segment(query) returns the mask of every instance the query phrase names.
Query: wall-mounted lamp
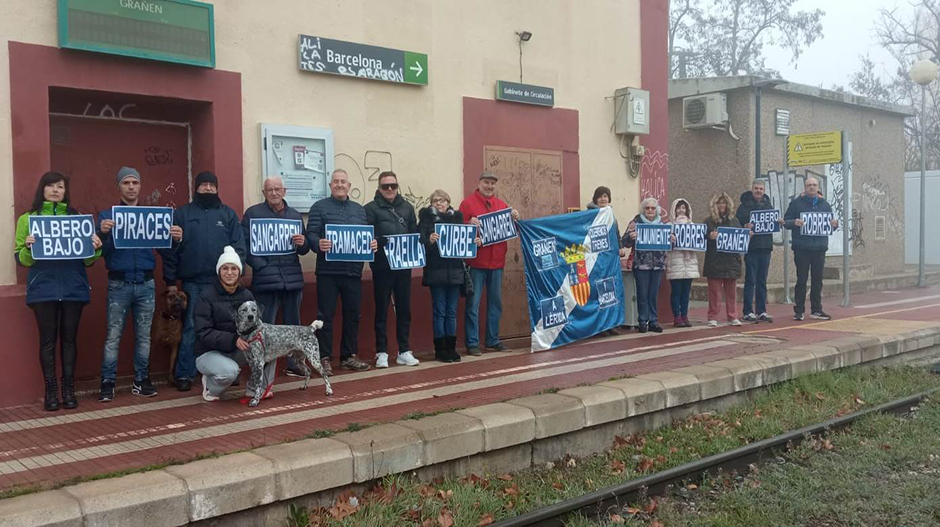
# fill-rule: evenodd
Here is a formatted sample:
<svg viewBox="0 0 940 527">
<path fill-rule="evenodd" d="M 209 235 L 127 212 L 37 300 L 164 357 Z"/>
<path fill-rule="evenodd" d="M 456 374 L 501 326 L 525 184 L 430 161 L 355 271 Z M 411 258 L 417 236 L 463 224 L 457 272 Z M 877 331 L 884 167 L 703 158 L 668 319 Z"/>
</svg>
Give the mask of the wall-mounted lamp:
<svg viewBox="0 0 940 527">
<path fill-rule="evenodd" d="M 532 38 L 533 34 L 529 31 L 517 31 L 515 33 L 519 39 L 519 54 L 520 76 L 520 83 L 522 83 L 523 77 L 522 46 L 523 42 L 528 42 Z"/>
</svg>

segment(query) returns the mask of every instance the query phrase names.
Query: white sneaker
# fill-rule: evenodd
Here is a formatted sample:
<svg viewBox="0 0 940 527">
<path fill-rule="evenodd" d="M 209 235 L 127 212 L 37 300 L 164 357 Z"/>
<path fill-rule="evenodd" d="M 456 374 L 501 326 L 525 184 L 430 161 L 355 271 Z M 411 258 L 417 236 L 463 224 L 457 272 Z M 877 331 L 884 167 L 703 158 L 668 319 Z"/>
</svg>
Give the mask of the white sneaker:
<svg viewBox="0 0 940 527">
<path fill-rule="evenodd" d="M 388 353 L 376 353 L 376 368 L 388 368 Z"/>
<path fill-rule="evenodd" d="M 221 398 L 218 396 L 214 396 L 210 394 L 207 384 L 207 378 L 204 374 L 201 378 L 202 380 L 203 389 L 202 396 L 205 401 L 212 402 L 218 401 Z"/>
<path fill-rule="evenodd" d="M 399 365 L 416 366 L 420 363 L 413 355 L 411 351 L 406 351 L 402 352 L 399 352 L 396 362 Z"/>
<path fill-rule="evenodd" d="M 717 320 L 709 320 L 707 326 L 708 324 L 708 327 L 714 328 L 718 327 L 718 323 Z"/>
<path fill-rule="evenodd" d="M 732 326 L 741 326 L 742 324 L 740 320 L 738 319 L 734 319 L 729 322 L 729 324 Z"/>
</svg>

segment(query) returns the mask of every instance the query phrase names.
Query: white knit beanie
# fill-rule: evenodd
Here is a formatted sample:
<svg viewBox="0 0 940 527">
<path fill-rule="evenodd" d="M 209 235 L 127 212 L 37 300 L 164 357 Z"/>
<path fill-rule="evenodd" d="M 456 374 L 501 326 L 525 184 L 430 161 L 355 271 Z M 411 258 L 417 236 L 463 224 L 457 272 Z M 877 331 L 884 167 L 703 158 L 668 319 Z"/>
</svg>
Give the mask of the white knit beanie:
<svg viewBox="0 0 940 527">
<path fill-rule="evenodd" d="M 222 266 L 226 264 L 232 264 L 238 267 L 240 274 L 243 273 L 242 263 L 239 256 L 232 246 L 225 246 L 223 252 L 220 256 L 216 268 L 216 273 L 218 274 Z"/>
</svg>

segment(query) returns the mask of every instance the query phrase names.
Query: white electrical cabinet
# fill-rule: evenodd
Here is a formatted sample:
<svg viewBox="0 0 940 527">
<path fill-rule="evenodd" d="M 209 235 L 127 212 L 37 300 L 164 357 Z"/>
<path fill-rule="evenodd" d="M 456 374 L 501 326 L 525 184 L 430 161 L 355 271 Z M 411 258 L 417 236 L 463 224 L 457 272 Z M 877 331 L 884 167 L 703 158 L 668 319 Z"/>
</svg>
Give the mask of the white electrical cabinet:
<svg viewBox="0 0 940 527">
<path fill-rule="evenodd" d="M 633 88 L 622 88 L 615 91 L 615 133 L 630 135 L 648 135 L 650 131 L 649 91 Z"/>
<path fill-rule="evenodd" d="M 334 144 L 333 131 L 329 129 L 302 126 L 274 125 L 261 123 L 262 146 L 262 180 L 268 176 L 280 176 L 283 180 L 286 191 L 285 199 L 289 205 L 302 213 L 306 213 L 314 202 L 330 195 L 328 185 L 330 175 L 334 167 Z"/>
</svg>

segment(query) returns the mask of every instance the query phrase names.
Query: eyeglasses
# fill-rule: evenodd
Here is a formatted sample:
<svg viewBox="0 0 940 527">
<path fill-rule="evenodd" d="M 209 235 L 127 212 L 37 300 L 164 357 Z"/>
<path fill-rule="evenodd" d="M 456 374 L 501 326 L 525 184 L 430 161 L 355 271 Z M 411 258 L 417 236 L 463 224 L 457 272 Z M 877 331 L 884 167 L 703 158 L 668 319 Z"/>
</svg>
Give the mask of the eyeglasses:
<svg viewBox="0 0 940 527">
<path fill-rule="evenodd" d="M 658 208 L 655 206 L 648 206 L 643 208 L 646 210 L 655 210 Z"/>
<path fill-rule="evenodd" d="M 441 197 L 437 197 L 439 198 L 435 198 L 432 200 L 432 203 L 446 203 L 450 201 L 446 199 Z"/>
<path fill-rule="evenodd" d="M 388 184 L 381 184 L 380 187 L 383 190 L 397 190 L 400 186 L 396 183 L 390 183 Z"/>
<path fill-rule="evenodd" d="M 263 190 L 264 193 L 281 193 L 287 190 L 283 187 L 271 187 L 273 188 L 268 188 Z"/>
</svg>

